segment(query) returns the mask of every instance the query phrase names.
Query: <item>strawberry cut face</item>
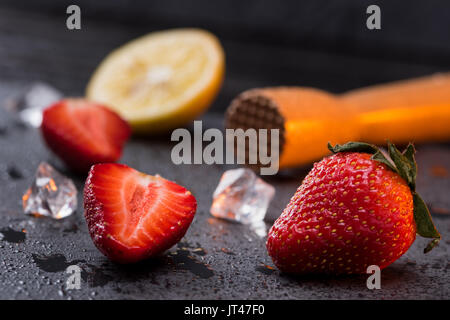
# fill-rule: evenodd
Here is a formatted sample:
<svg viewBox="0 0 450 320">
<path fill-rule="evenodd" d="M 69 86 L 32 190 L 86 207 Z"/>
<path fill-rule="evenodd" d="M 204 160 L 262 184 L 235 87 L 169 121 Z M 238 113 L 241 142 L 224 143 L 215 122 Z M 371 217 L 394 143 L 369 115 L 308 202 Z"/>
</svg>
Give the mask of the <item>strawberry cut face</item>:
<svg viewBox="0 0 450 320">
<path fill-rule="evenodd" d="M 114 112 L 104 106 L 82 99 L 66 99 L 58 102 L 46 109 L 43 114 L 43 121 L 41 126 L 41 130 L 43 137 L 50 149 L 64 161 L 69 167 L 78 172 L 83 173 L 87 172 L 93 164 L 104 162 L 115 162 L 120 158 L 123 146 L 131 134 L 131 130 L 127 123 Z"/>
<path fill-rule="evenodd" d="M 92 167 L 85 185 L 84 194 L 85 215 L 92 239 L 99 250 L 112 260 L 123 263 L 135 262 L 158 254 L 168 249 L 179 241 L 184 235 L 193 219 L 196 209 L 196 201 L 193 195 L 184 188 L 159 176 L 152 176 L 144 174 L 124 165 L 118 164 L 99 164 Z"/>
</svg>

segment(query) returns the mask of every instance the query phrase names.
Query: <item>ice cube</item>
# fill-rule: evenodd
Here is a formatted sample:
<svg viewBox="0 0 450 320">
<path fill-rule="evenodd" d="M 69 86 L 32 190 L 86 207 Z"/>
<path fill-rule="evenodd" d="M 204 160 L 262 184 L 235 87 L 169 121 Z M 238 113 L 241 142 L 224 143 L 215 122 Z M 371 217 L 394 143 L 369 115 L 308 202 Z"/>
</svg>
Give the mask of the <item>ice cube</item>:
<svg viewBox="0 0 450 320">
<path fill-rule="evenodd" d="M 275 194 L 275 188 L 261 179 L 251 170 L 247 168 L 241 168 L 226 171 L 222 176 L 218 185 L 213 195 L 213 202 L 210 211 L 213 216 L 243 223 L 243 224 L 260 225 L 264 218 L 270 202 Z"/>
<path fill-rule="evenodd" d="M 49 85 L 41 82 L 37 82 L 24 89 L 10 104 L 9 109 L 18 113 L 19 117 L 22 122 L 34 127 L 40 127 L 42 120 L 42 113 L 44 109 L 53 103 L 63 98 L 63 96 L 61 92 Z"/>
<path fill-rule="evenodd" d="M 41 216 L 48 216 L 56 219 L 60 219 L 70 215 L 77 209 L 77 190 L 72 180 L 64 176 L 51 166 L 43 161 L 37 169 L 36 174 L 31 186 L 22 197 L 23 203 L 23 209 L 26 214 Z"/>
</svg>

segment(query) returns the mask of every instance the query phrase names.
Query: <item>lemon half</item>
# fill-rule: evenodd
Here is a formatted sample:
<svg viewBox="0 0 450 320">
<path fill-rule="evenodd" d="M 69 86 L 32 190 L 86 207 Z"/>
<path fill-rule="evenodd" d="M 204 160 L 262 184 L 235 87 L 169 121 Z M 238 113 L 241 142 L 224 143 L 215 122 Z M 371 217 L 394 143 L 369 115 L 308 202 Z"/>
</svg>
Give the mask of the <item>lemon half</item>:
<svg viewBox="0 0 450 320">
<path fill-rule="evenodd" d="M 154 32 L 130 42 L 115 50 L 106 57 L 94 73 L 87 86 L 86 95 L 89 99 L 104 104 L 117 112 L 128 121 L 134 130 L 138 132 L 162 132 L 181 126 L 195 118 L 209 106 L 217 94 L 222 83 L 225 66 L 223 49 L 217 38 L 212 34 L 206 31 L 198 29 L 175 29 L 164 31 Z"/>
</svg>

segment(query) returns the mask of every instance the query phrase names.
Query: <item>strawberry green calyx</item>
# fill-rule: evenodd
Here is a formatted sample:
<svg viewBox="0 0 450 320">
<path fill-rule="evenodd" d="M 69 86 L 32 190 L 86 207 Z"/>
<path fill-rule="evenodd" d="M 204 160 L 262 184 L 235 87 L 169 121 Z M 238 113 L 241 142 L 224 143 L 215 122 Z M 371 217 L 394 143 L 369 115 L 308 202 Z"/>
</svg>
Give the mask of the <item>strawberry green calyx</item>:
<svg viewBox="0 0 450 320">
<path fill-rule="evenodd" d="M 430 213 L 424 201 L 415 190 L 416 186 L 417 166 L 414 155 L 416 150 L 413 145 L 409 144 L 403 153 L 398 150 L 393 144 L 388 141 L 388 157 L 377 147 L 371 144 L 360 142 L 349 142 L 342 145 L 336 144 L 334 147 L 328 142 L 328 148 L 332 153 L 347 152 L 358 152 L 372 154 L 371 159 L 382 163 L 398 174 L 405 180 L 409 187 L 413 196 L 414 214 L 414 218 L 417 228 L 417 232 L 420 236 L 433 239 L 424 250 L 424 254 L 430 251 L 439 243 L 441 236 L 434 224 Z"/>
</svg>

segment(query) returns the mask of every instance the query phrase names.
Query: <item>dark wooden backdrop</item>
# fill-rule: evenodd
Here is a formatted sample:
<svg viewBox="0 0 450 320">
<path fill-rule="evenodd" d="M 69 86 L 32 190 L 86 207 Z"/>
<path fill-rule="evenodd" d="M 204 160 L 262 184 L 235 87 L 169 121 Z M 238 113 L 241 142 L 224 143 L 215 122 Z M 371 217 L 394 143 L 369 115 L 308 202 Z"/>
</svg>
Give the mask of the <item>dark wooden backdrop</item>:
<svg viewBox="0 0 450 320">
<path fill-rule="evenodd" d="M 154 30 L 189 26 L 206 28 L 219 36 L 225 48 L 227 57 L 227 74 L 223 89 L 212 109 L 216 111 L 224 110 L 232 98 L 241 91 L 256 86 L 279 85 L 303 85 L 319 87 L 334 92 L 340 92 L 365 85 L 450 70 L 450 2 L 446 0 L 406 1 L 378 1 L 354 0 L 326 1 L 322 0 L 306 1 L 291 0 L 287 1 L 211 1 L 205 0 L 189 1 L 177 0 L 161 1 L 127 0 L 105 1 L 44 1 L 2 0 L 0 5 L 0 81 L 25 81 L 44 80 L 63 90 L 66 94 L 75 95 L 83 94 L 85 85 L 96 66 L 109 51 L 131 39 Z M 66 8 L 69 4 L 78 4 L 82 10 L 82 31 L 68 31 L 65 26 Z M 378 4 L 382 10 L 382 30 L 371 31 L 366 28 L 366 7 L 371 4 Z"/>
</svg>

